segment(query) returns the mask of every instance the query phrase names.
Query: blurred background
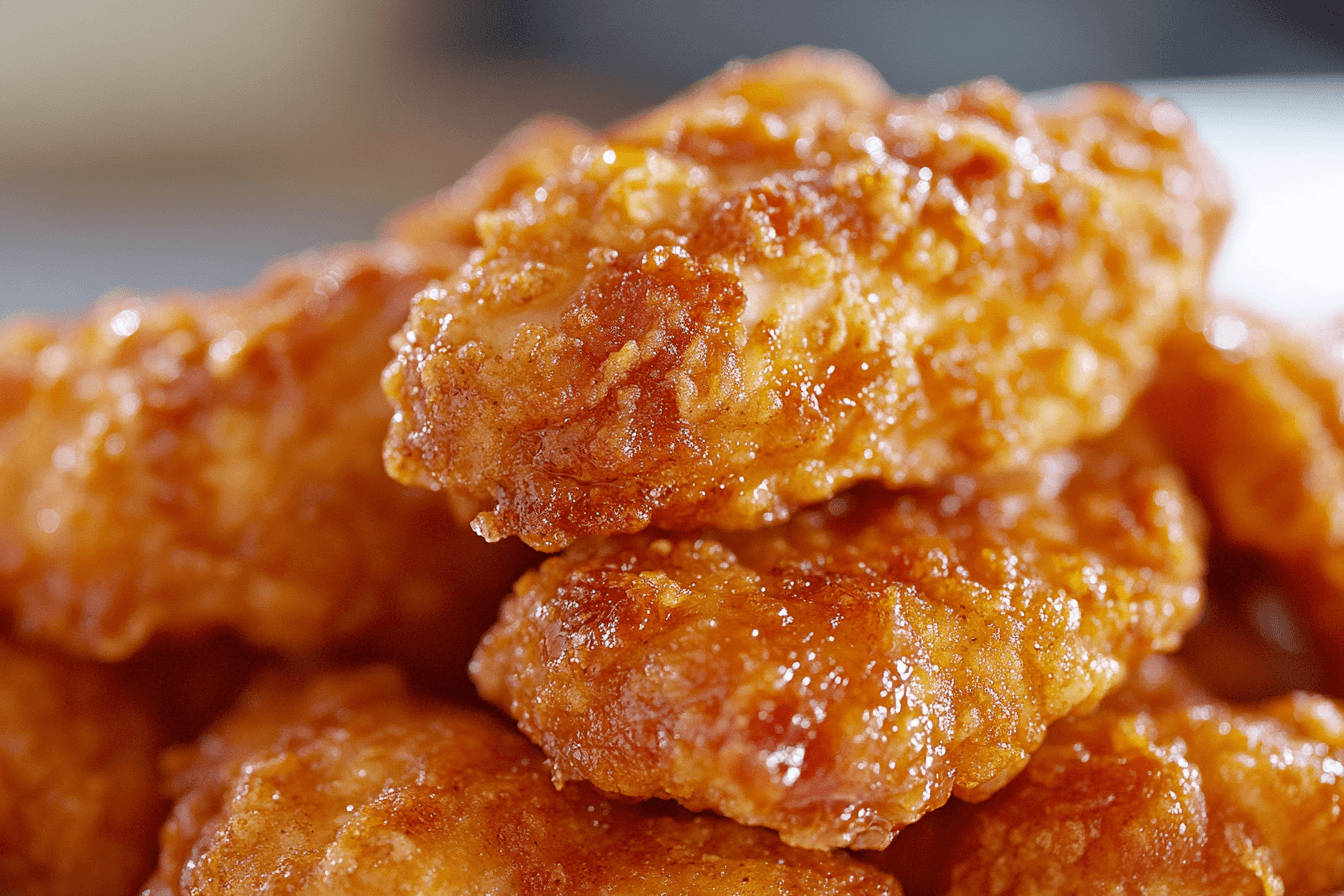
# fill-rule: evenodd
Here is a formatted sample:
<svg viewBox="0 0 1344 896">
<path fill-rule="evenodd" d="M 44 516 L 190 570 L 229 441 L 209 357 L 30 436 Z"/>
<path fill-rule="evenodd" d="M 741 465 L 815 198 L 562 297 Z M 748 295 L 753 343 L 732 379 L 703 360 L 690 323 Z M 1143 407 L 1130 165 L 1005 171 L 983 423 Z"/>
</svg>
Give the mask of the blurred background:
<svg viewBox="0 0 1344 896">
<path fill-rule="evenodd" d="M 108 290 L 220 289 L 242 286 L 274 257 L 325 243 L 370 239 L 387 212 L 452 182 L 518 123 L 539 112 L 558 111 L 596 127 L 631 114 L 740 57 L 755 57 L 802 43 L 853 50 L 873 63 L 899 92 L 920 93 L 991 73 L 1028 92 L 1089 80 L 1140 81 L 1143 90 L 1170 95 L 1189 110 L 1232 171 L 1243 209 L 1216 275 L 1222 288 L 1297 318 L 1344 306 L 1344 280 L 1335 261 L 1344 237 L 1344 0 L 1082 3 L 1057 0 L 906 2 L 804 0 L 252 0 L 0 0 L 0 314 L 82 308 Z"/>
</svg>

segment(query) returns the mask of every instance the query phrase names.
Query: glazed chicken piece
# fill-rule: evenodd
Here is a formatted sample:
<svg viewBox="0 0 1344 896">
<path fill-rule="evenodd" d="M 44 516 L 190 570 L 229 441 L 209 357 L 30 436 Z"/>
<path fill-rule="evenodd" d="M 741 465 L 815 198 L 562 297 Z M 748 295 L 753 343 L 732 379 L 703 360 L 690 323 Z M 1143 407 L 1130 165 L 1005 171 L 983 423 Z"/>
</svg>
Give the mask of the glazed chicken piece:
<svg viewBox="0 0 1344 896">
<path fill-rule="evenodd" d="M 1325 663 L 1328 690 L 1344 696 L 1344 386 L 1344 338 L 1308 340 L 1233 307 L 1205 306 L 1195 310 L 1166 346 L 1157 380 L 1142 401 L 1142 409 L 1183 466 L 1207 508 L 1218 537 L 1232 545 L 1261 554 L 1277 565 L 1279 580 L 1305 622 Z"/>
<path fill-rule="evenodd" d="M 153 866 L 155 837 L 166 807 L 157 793 L 154 766 L 159 737 L 145 708 L 104 669 L 51 654 L 17 648 L 0 640 L 0 892 L 14 896 L 131 896 Z"/>
<path fill-rule="evenodd" d="M 472 675 L 482 695 L 509 713 L 548 756 L 557 784 L 581 779 L 630 798 L 665 797 L 779 831 L 784 841 L 799 846 L 881 848 L 899 831 L 952 795 L 984 800 L 1021 770 L 1053 720 L 1090 709 L 1148 652 L 1174 649 L 1199 614 L 1203 565 L 1203 519 L 1180 474 L 1136 434 L 1126 432 L 1096 444 L 1044 455 L 1027 471 L 896 493 L 873 487 L 857 490 L 798 515 L 782 528 L 735 534 L 643 535 L 583 541 L 522 578 L 473 658 Z"/>
<path fill-rule="evenodd" d="M 952 804 L 906 831 L 876 863 L 896 872 L 912 894 L 1087 896 L 1120 893 L 1178 893 L 1190 896 L 1322 896 L 1344 889 L 1344 703 L 1298 691 L 1249 708 L 1230 705 L 1200 692 L 1168 661 L 1155 658 L 1095 716 L 1058 723 L 1022 774 L 991 800 L 978 806 Z"/>
<path fill-rule="evenodd" d="M 1034 454 L 1112 429 L 1154 370 L 1157 344 L 1201 287 L 1230 206 L 1218 171 L 1179 110 L 1112 87 L 1085 89 L 1060 111 L 1038 112 L 1000 82 L 982 81 L 922 99 L 896 98 L 871 70 L 849 55 L 803 50 L 755 64 L 734 64 L 679 99 L 599 135 L 551 121 L 521 133 L 461 186 L 404 215 L 391 234 L 413 242 L 462 245 L 472 252 L 464 268 L 418 295 L 384 386 L 397 407 L 384 452 L 394 479 L 438 490 L 489 540 L 516 534 L 538 549 L 556 551 L 583 535 L 636 532 L 650 525 L 672 530 L 755 528 L 870 478 L 895 487 L 1024 463 Z"/>
<path fill-rule="evenodd" d="M 383 667 L 307 680 L 277 675 L 260 683 L 194 747 L 169 752 L 170 787 L 179 800 L 163 833 L 160 863 L 146 896 L 229 894 L 441 893 L 621 896 L 674 893 L 900 896 L 891 877 L 848 856 L 790 849 L 769 832 L 741 827 L 714 816 L 695 816 L 668 804 L 629 805 L 610 801 L 586 786 L 555 790 L 540 753 L 506 724 L 479 712 L 420 701 L 408 695 L 397 674 Z"/>
<path fill-rule="evenodd" d="M 341 643 L 360 633 L 431 626 L 445 635 L 437 647 L 464 667 L 471 648 L 531 553 L 518 544 L 490 546 L 454 522 L 439 500 L 386 479 L 379 449 L 390 412 L 378 386 L 379 372 L 393 354 L 387 341 L 404 319 L 413 292 L 452 270 L 460 255 L 383 244 L 303 256 L 280 264 L 242 293 L 204 298 L 113 298 L 71 324 L 17 323 L 0 330 L 0 608 L 11 613 L 18 632 L 100 660 L 127 658 L 157 632 L 185 636 L 218 627 L 237 631 L 254 643 L 295 653 Z"/>
</svg>

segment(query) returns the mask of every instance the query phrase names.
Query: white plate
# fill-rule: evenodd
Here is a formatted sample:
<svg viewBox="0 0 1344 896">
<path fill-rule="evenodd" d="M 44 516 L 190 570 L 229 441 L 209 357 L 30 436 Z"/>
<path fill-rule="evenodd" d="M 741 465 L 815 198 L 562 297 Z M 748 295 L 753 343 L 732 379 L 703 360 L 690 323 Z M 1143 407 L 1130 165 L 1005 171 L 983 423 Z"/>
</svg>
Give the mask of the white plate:
<svg viewBox="0 0 1344 896">
<path fill-rule="evenodd" d="M 1143 82 L 1135 85 L 1142 93 L 1170 97 L 1193 117 L 1202 136 L 1227 169 L 1237 200 L 1237 211 L 1212 274 L 1215 294 L 1251 305 L 1279 317 L 1301 322 L 1344 312 L 1344 75 L 1282 79 L 1233 79 L 1222 81 Z"/>
</svg>

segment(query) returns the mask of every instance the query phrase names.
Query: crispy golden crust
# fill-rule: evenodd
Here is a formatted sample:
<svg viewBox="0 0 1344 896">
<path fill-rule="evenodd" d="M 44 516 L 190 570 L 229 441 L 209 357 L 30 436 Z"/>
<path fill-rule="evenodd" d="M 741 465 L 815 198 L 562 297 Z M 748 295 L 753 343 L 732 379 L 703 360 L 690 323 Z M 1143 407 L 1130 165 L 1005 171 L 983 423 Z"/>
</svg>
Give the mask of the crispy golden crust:
<svg viewBox="0 0 1344 896">
<path fill-rule="evenodd" d="M 389 411 L 378 386 L 379 372 L 392 354 L 387 340 L 404 318 L 413 292 L 451 269 L 456 256 L 388 245 L 304 256 L 278 265 L 246 292 L 202 300 L 117 298 L 69 325 L 14 324 L 0 335 L 0 600 L 20 631 L 102 659 L 123 658 L 138 649 L 154 632 L 187 633 L 219 626 L 234 628 L 255 643 L 291 651 L 327 645 L 394 620 L 446 619 L 443 631 L 483 629 L 490 609 L 528 559 L 519 544 L 490 547 L 454 522 L 439 500 L 387 480 L 379 455 Z M 453 654 L 465 662 L 471 646 L 462 642 Z"/>
<path fill-rule="evenodd" d="M 302 682 L 281 678 L 263 684 L 194 748 L 168 753 L 171 786 L 180 799 L 164 831 L 159 869 L 146 890 L 152 896 L 237 893 L 442 893 L 624 896 L 628 894 L 900 894 L 891 878 L 846 856 L 790 849 L 767 831 L 744 828 L 711 816 L 696 817 L 665 804 L 625 805 L 602 798 L 586 786 L 557 791 L 548 780 L 542 756 L 508 725 L 478 712 L 423 703 L 408 697 L 395 672 L 373 669 Z"/>
<path fill-rule="evenodd" d="M 1238 708 L 1207 697 L 1186 683 L 1166 681 L 1174 674 L 1166 663 L 1149 661 L 1146 676 L 1092 717 L 1058 724 L 1019 778 L 982 806 L 949 805 L 906 832 L 876 862 L 896 872 L 913 894 L 1067 894 L 1160 893 L 1273 896 L 1332 893 L 1344 886 L 1344 704 L 1304 693 L 1277 698 L 1254 708 Z"/>
<path fill-rule="evenodd" d="M 156 791 L 154 768 L 157 736 L 143 707 L 113 681 L 106 670 L 40 653 L 19 650 L 0 641 L 0 892 L 17 896 L 130 896 L 143 881 L 153 864 L 155 836 L 165 808 Z"/>
<path fill-rule="evenodd" d="M 1203 520 L 1178 471 L 1153 457 L 1149 443 L 1126 435 L 1100 445 L 1045 455 L 1030 472 L 901 493 L 862 489 L 797 516 L 783 528 L 741 534 L 668 537 L 653 534 L 582 542 L 523 577 L 473 659 L 472 672 L 482 696 L 508 711 L 551 759 L 557 781 L 585 779 L 610 792 L 636 797 L 663 796 L 777 830 L 794 845 L 881 847 L 901 828 L 956 794 L 984 799 L 1023 766 L 1053 719 L 1094 706 L 1136 660 L 1154 649 L 1172 650 L 1200 608 Z"/>
<path fill-rule="evenodd" d="M 803 50 L 756 65 L 736 65 L 670 104 L 598 136 L 548 121 L 521 135 L 462 186 L 405 215 L 392 233 L 416 241 L 462 240 L 473 249 L 469 265 L 418 296 L 384 386 L 398 408 L 385 449 L 388 470 L 401 481 L 444 490 L 487 539 L 516 534 L 543 550 L 559 550 L 578 536 L 666 528 L 748 528 L 778 520 L 863 478 L 899 485 L 926 482 L 943 473 L 990 470 L 1114 426 L 1153 369 L 1156 343 L 1200 285 L 1228 208 L 1220 178 L 1181 112 L 1114 88 L 1091 88 L 1059 113 L 1036 113 L 999 82 L 981 82 L 920 100 L 894 98 L 872 71 L 850 56 Z"/>
<path fill-rule="evenodd" d="M 1277 563 L 1284 583 L 1302 611 L 1331 673 L 1331 690 L 1344 695 L 1344 386 L 1338 343 L 1315 344 L 1291 336 L 1280 328 L 1231 307 L 1198 308 L 1166 345 L 1157 381 L 1143 399 L 1142 409 L 1184 466 L 1223 540 L 1259 552 Z"/>
</svg>

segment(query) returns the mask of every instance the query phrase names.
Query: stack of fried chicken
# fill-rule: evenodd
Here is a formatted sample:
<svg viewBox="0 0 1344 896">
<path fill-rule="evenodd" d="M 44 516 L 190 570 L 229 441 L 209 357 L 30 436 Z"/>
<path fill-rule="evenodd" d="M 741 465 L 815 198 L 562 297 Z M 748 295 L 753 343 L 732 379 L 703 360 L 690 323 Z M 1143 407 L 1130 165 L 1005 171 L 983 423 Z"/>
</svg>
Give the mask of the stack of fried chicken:
<svg viewBox="0 0 1344 896">
<path fill-rule="evenodd" d="M 0 892 L 26 894 L 404 893 L 563 894 L 1329 893 L 1344 887 L 1344 352 L 1206 298 L 1206 274 L 1231 208 L 1220 172 L 1178 108 L 1112 87 L 1090 87 L 1045 110 L 990 80 L 918 99 L 897 97 L 861 61 L 805 49 L 729 68 L 664 106 L 598 134 L 557 119 L 527 125 L 458 185 L 392 218 L 378 242 L 291 258 L 236 295 L 109 298 L 81 321 L 9 323 L 0 336 L 0 882 Z"/>
</svg>

